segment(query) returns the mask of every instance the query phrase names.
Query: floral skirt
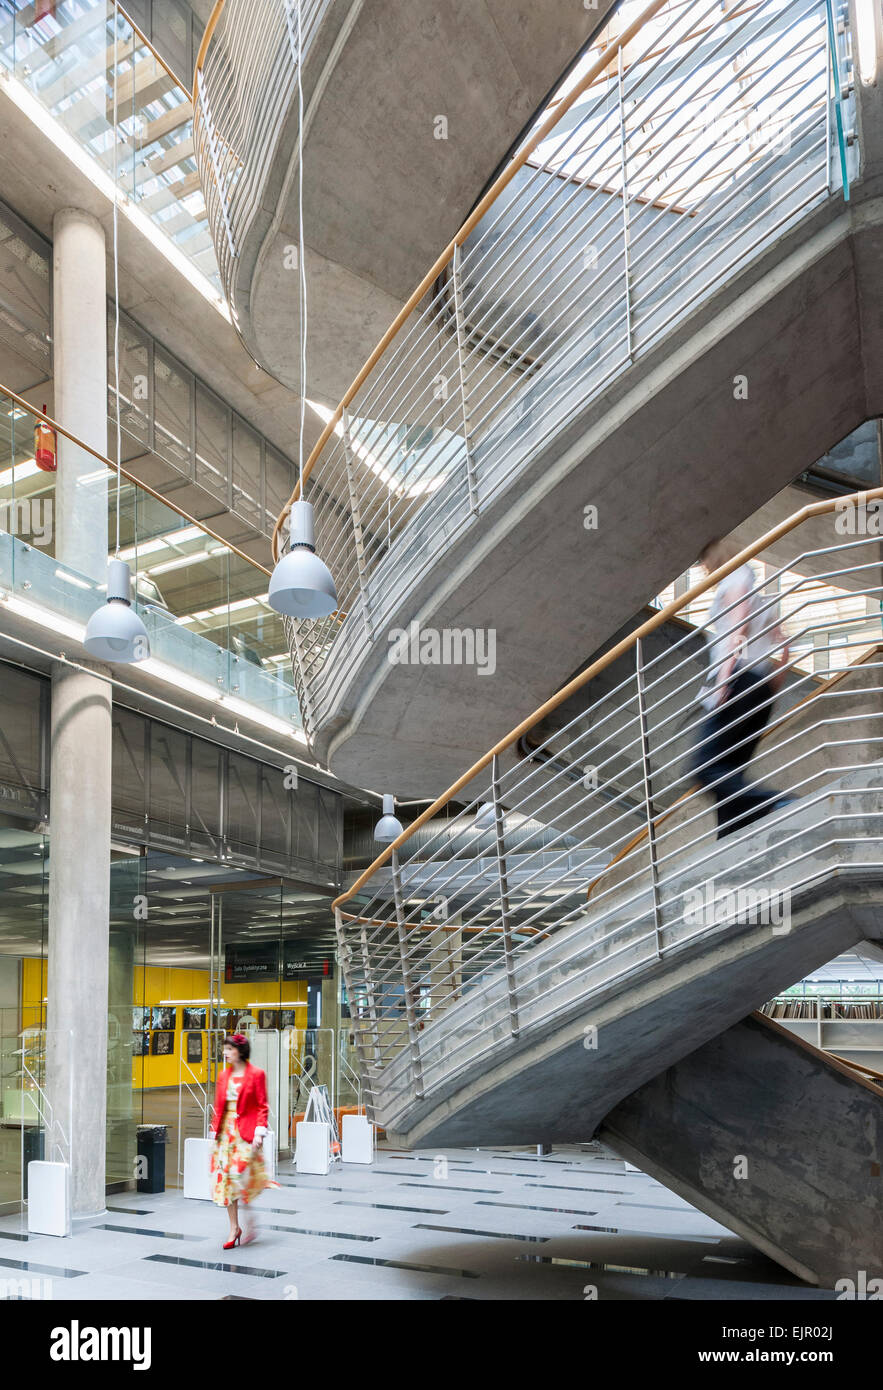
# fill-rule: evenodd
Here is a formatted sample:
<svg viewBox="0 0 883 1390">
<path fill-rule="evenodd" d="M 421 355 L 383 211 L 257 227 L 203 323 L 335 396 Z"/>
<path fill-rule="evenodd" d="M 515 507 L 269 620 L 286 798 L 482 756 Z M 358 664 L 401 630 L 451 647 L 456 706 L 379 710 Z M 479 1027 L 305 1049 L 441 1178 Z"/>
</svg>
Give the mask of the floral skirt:
<svg viewBox="0 0 883 1390">
<path fill-rule="evenodd" d="M 266 1188 L 279 1186 L 268 1177 L 261 1150 L 241 1138 L 238 1127 L 235 1106 L 228 1104 L 223 1121 L 220 1139 L 214 1149 L 211 1160 L 212 1184 L 212 1198 L 215 1203 L 225 1207 L 235 1201 L 250 1202 Z"/>
</svg>

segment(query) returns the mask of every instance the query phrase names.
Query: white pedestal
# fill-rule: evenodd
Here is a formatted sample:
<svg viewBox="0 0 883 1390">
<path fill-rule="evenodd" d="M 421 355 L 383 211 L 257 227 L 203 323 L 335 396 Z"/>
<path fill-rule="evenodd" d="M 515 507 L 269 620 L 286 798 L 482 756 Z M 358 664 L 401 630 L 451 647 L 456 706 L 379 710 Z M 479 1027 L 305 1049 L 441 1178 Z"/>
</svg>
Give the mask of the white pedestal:
<svg viewBox="0 0 883 1390">
<path fill-rule="evenodd" d="M 211 1175 L 210 1166 L 211 1156 L 214 1144 L 212 1139 L 186 1138 L 184 1148 L 184 1165 L 183 1194 L 185 1198 L 211 1200 Z"/>
<path fill-rule="evenodd" d="M 374 1160 L 374 1127 L 365 1115 L 343 1115 L 342 1120 L 342 1147 L 341 1158 L 344 1163 L 354 1163 L 371 1164 Z"/>
<path fill-rule="evenodd" d="M 66 1237 L 71 1235 L 70 1170 L 68 1164 L 46 1161 L 33 1161 L 28 1164 L 28 1229 L 29 1233 Z"/>
<path fill-rule="evenodd" d="M 302 1121 L 296 1126 L 295 1137 L 296 1150 L 295 1157 L 296 1172 L 323 1175 L 328 1173 L 330 1165 L 330 1125 L 324 1122 Z"/>
</svg>

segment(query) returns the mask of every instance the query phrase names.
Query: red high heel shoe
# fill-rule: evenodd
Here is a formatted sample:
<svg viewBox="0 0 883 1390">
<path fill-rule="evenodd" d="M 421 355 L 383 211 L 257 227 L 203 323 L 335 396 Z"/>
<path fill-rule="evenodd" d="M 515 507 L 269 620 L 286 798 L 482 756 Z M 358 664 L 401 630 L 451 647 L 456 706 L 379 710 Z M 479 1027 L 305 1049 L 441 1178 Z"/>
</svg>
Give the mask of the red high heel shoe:
<svg viewBox="0 0 883 1390">
<path fill-rule="evenodd" d="M 237 1227 L 236 1233 L 234 1237 L 223 1245 L 223 1250 L 228 1250 L 240 1244 L 242 1233 L 241 1227 Z"/>
</svg>

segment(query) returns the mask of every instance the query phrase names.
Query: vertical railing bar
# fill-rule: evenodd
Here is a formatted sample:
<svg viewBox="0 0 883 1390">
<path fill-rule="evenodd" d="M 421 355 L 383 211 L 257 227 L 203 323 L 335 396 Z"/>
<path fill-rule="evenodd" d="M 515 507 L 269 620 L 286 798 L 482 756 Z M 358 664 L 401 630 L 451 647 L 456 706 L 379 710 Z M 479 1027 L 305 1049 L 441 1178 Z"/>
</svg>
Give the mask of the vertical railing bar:
<svg viewBox="0 0 883 1390">
<path fill-rule="evenodd" d="M 650 871 L 657 958 L 661 960 L 663 953 L 661 931 L 662 931 L 658 874 L 658 865 L 655 821 L 656 815 L 654 802 L 649 752 L 649 740 L 646 714 L 642 639 L 638 638 L 635 646 L 637 700 L 640 729 L 642 773 L 650 865 Z"/>
<path fill-rule="evenodd" d="M 205 93 L 202 72 L 197 70 L 197 95 L 206 128 L 208 151 L 218 194 L 218 201 L 223 221 L 231 258 L 236 258 L 236 251 L 229 219 L 225 192 L 221 177 L 221 172 L 217 149 L 215 133 Z"/>
<path fill-rule="evenodd" d="M 407 950 L 407 935 L 403 905 L 400 868 L 397 850 L 392 851 L 391 869 L 399 951 L 404 992 L 407 1027 L 410 1045 L 411 1063 L 414 1076 L 414 1093 L 417 1098 L 423 1098 L 423 1083 L 422 1064 L 419 1047 L 419 1031 L 417 1022 L 413 983 Z"/>
<path fill-rule="evenodd" d="M 458 242 L 454 248 L 451 270 L 454 300 L 457 362 L 464 435 L 465 461 L 470 512 L 476 515 L 479 509 L 471 437 L 471 423 L 466 390 L 464 358 L 464 319 L 461 268 L 461 248 Z"/>
<path fill-rule="evenodd" d="M 515 978 L 511 935 L 509 891 L 505 844 L 503 811 L 499 794 L 499 769 L 497 754 L 493 756 L 491 782 L 494 817 L 496 852 L 500 892 L 500 917 L 503 940 L 510 1023 L 510 1031 L 513 1037 L 517 1037 L 519 1032 L 517 993 Z"/>
<path fill-rule="evenodd" d="M 623 55 L 620 47 L 617 60 L 617 100 L 619 127 L 622 189 L 623 237 L 625 295 L 626 344 L 628 357 L 633 360 L 632 312 L 630 246 L 630 227 L 627 164 L 625 114 L 623 88 Z"/>
<path fill-rule="evenodd" d="M 366 570 L 364 548 L 364 539 L 360 505 L 356 490 L 353 463 L 353 454 L 349 411 L 345 406 L 342 411 L 342 431 L 345 467 L 355 545 L 356 562 L 359 588 L 362 604 L 363 619 L 367 640 L 371 642 L 374 636 L 366 584 Z"/>
</svg>

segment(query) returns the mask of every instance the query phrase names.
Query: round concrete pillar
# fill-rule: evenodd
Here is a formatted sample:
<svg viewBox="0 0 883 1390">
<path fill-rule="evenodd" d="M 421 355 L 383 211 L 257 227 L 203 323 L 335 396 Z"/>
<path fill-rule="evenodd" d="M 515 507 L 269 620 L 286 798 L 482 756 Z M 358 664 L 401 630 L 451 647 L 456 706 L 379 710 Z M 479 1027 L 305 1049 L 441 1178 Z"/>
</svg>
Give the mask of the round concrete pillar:
<svg viewBox="0 0 883 1390">
<path fill-rule="evenodd" d="M 105 1209 L 105 1179 L 111 799 L 111 687 L 107 679 L 59 664 L 53 668 L 50 785 L 49 907 L 46 1078 L 53 1121 L 47 1140 L 47 1158 L 62 1157 L 67 1146 L 72 1169 L 72 1209 L 74 1217 L 97 1214 Z"/>
<path fill-rule="evenodd" d="M 88 1216 L 104 1210 L 107 1090 L 108 969 L 111 801 L 111 685 L 98 675 L 57 664 L 52 673 L 48 977 L 47 1006 L 47 1092 L 52 1111 L 46 1157 L 71 1156 L 73 1216 Z M 107 448 L 107 325 L 105 239 L 101 224 L 86 212 L 66 208 L 54 218 L 53 301 L 55 413 L 58 422 L 103 455 Z M 94 456 L 61 437 L 56 485 L 56 560 L 101 584 L 105 581 L 108 555 L 108 475 Z"/>
<path fill-rule="evenodd" d="M 53 345 L 55 418 L 67 429 L 104 456 L 107 451 L 107 317 L 105 239 L 102 226 L 92 215 L 76 209 L 61 209 L 53 220 Z M 104 583 L 108 555 L 108 474 L 94 457 L 60 435 L 55 500 L 57 561 L 90 578 Z"/>
</svg>

